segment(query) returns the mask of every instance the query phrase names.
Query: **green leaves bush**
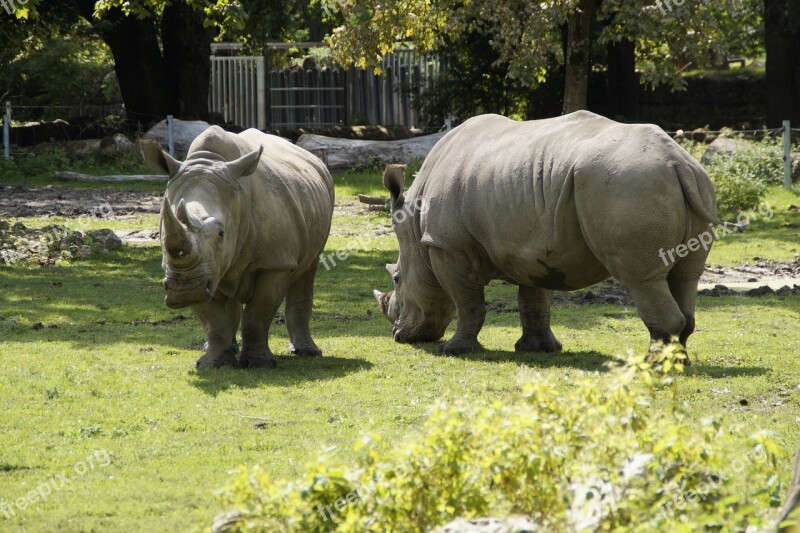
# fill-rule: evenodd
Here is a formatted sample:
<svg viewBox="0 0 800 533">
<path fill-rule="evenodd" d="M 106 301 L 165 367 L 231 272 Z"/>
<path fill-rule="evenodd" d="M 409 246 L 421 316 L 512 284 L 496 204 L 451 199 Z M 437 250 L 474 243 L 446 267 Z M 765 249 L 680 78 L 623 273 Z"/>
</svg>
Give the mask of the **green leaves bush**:
<svg viewBox="0 0 800 533">
<path fill-rule="evenodd" d="M 722 429 L 719 419 L 710 419 L 698 428 L 683 422 L 684 410 L 669 372 L 682 371 L 683 350 L 671 346 L 662 351 L 655 368 L 643 358 L 634 358 L 604 374 L 577 379 L 567 394 L 561 394 L 554 378 L 537 377 L 522 385 L 518 398 L 512 404 L 472 405 L 467 402 L 434 408 L 418 435 L 391 449 L 378 436 L 363 439 L 357 446 L 362 458 L 351 468 L 337 463 L 325 455 L 309 466 L 305 475 L 295 482 L 275 481 L 258 468 L 243 468 L 222 496 L 228 511 L 215 519 L 215 531 L 427 531 L 458 517 L 526 515 L 546 530 L 670 531 L 739 530 L 765 523 L 757 509 L 777 502 L 780 489 L 775 462 L 785 453 L 772 437 L 762 432 L 749 437 L 749 450 L 736 456 L 736 435 Z M 667 394 L 667 408 L 656 406 L 656 399 Z"/>
<path fill-rule="evenodd" d="M 715 186 L 719 213 L 723 216 L 734 216 L 740 212 L 756 207 L 763 198 L 768 184 L 778 184 L 783 182 L 783 165 L 781 148 L 772 140 L 765 136 L 764 140 L 751 142 L 740 140 L 735 143 L 735 152 L 731 154 L 717 153 L 705 167 Z"/>
</svg>

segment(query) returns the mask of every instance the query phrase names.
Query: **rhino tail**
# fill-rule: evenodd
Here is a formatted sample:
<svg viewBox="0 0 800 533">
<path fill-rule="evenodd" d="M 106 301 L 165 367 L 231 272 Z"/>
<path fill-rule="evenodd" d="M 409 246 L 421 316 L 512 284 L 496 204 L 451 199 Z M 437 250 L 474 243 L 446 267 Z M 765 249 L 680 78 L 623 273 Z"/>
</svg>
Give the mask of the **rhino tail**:
<svg viewBox="0 0 800 533">
<path fill-rule="evenodd" d="M 715 225 L 721 225 L 722 223 L 704 203 L 699 191 L 696 174 L 689 164 L 676 164 L 675 170 L 685 197 L 688 201 L 692 209 L 705 220 Z"/>
</svg>

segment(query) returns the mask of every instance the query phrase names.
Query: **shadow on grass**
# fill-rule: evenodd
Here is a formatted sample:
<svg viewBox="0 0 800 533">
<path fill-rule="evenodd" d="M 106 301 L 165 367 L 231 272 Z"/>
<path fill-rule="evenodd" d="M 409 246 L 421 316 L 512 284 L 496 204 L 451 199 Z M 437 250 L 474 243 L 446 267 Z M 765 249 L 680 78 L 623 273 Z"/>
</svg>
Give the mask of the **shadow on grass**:
<svg viewBox="0 0 800 533">
<path fill-rule="evenodd" d="M 748 366 L 725 367 L 712 365 L 705 365 L 700 362 L 694 361 L 692 366 L 685 370 L 685 375 L 692 377 L 703 377 L 715 379 L 719 378 L 746 377 L 762 376 L 770 372 L 770 369 L 764 367 Z"/>
<path fill-rule="evenodd" d="M 232 388 L 257 388 L 265 385 L 280 386 L 293 386 L 302 382 L 337 379 L 352 373 L 370 370 L 373 364 L 365 360 L 327 356 L 318 357 L 278 356 L 278 367 L 274 369 L 235 369 L 227 368 L 199 370 L 191 374 L 193 380 L 189 383 L 212 397 Z"/>
<path fill-rule="evenodd" d="M 624 363 L 621 360 L 595 351 L 563 351 L 559 353 L 533 352 L 519 352 L 503 350 L 486 351 L 481 353 L 472 353 L 456 355 L 442 355 L 438 353 L 438 343 L 416 344 L 417 348 L 439 357 L 452 357 L 468 361 L 492 363 L 505 363 L 509 362 L 534 368 L 572 368 L 586 371 L 605 372 L 609 371 L 609 365 Z"/>
</svg>

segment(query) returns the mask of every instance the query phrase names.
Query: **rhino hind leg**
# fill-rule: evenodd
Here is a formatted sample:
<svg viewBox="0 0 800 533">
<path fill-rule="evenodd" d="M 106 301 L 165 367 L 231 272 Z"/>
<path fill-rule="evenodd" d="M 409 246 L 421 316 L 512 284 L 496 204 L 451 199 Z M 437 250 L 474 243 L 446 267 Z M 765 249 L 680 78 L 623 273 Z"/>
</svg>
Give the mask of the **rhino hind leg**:
<svg viewBox="0 0 800 533">
<path fill-rule="evenodd" d="M 252 298 L 245 306 L 242 321 L 242 350 L 239 363 L 242 368 L 277 368 L 277 360 L 269 348 L 269 330 L 275 315 L 286 294 L 287 280 L 287 274 L 283 272 L 271 272 L 265 271 L 257 276 Z"/>
<path fill-rule="evenodd" d="M 434 272 L 443 289 L 455 304 L 457 317 L 457 327 L 454 336 L 447 342 L 437 347 L 440 354 L 456 355 L 467 353 L 477 353 L 485 350 L 476 338 L 485 321 L 485 307 L 484 284 L 479 282 L 467 258 L 462 254 L 450 254 L 433 247 L 430 251 L 431 264 Z"/>
<path fill-rule="evenodd" d="M 650 332 L 651 346 L 659 342 L 667 344 L 675 338 L 682 338 L 686 331 L 688 321 L 672 294 L 667 280 L 662 280 L 643 282 L 627 282 L 621 280 L 631 294 L 639 315 Z M 688 358 L 684 364 L 690 364 Z"/>
<path fill-rule="evenodd" d="M 316 261 L 301 277 L 288 286 L 286 301 L 286 323 L 290 339 L 289 352 L 296 355 L 311 356 L 319 356 L 323 353 L 313 340 L 310 333 L 310 320 L 312 312 L 315 274 L 317 266 Z"/>
<path fill-rule="evenodd" d="M 686 320 L 684 328 L 679 336 L 680 343 L 685 347 L 687 344 L 687 339 L 693 332 L 695 328 L 695 308 L 700 272 L 687 272 L 676 267 L 668 276 L 668 282 L 671 293 L 678 305 Z"/>
<path fill-rule="evenodd" d="M 519 286 L 518 301 L 523 333 L 521 338 L 515 343 L 515 352 L 557 352 L 562 349 L 562 345 L 555 337 L 550 327 L 550 299 L 553 291 L 535 287 Z"/>
</svg>

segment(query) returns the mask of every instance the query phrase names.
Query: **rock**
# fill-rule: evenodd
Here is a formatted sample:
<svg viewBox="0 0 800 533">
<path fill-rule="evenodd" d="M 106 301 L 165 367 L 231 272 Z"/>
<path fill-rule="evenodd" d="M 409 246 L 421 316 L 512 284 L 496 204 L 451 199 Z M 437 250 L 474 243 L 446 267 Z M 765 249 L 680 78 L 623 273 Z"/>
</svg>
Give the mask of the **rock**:
<svg viewBox="0 0 800 533">
<path fill-rule="evenodd" d="M 112 136 L 103 137 L 99 144 L 99 151 L 101 155 L 108 157 L 112 157 L 117 155 L 133 153 L 136 147 L 135 144 L 124 135 L 120 133 L 117 133 Z"/>
<path fill-rule="evenodd" d="M 541 527 L 526 517 L 520 516 L 513 516 L 505 518 L 495 518 L 491 517 L 466 519 L 462 518 L 456 519 L 433 530 L 432 533 L 530 533 L 541 531 Z"/>
<path fill-rule="evenodd" d="M 752 296 L 761 296 L 775 293 L 773 289 L 767 285 L 765 285 L 760 287 L 752 289 L 746 292 L 747 295 Z"/>
<path fill-rule="evenodd" d="M 123 245 L 122 240 L 117 236 L 113 230 L 107 229 L 100 229 L 98 230 L 90 231 L 86 234 L 94 241 L 102 245 L 105 250 L 111 250 L 119 248 Z"/>
<path fill-rule="evenodd" d="M 99 152 L 101 141 L 100 139 L 86 139 L 84 140 L 74 140 L 63 143 L 63 147 L 66 153 L 70 158 L 75 159 L 92 156 Z"/>
<path fill-rule="evenodd" d="M 178 119 L 173 119 L 173 135 L 174 147 L 176 152 L 187 152 L 192 141 L 211 125 L 204 121 L 185 121 Z M 166 150 L 168 147 L 168 133 L 166 120 L 162 120 L 155 125 L 146 132 L 143 138 L 157 141 Z"/>
<path fill-rule="evenodd" d="M 723 137 L 718 137 L 708 146 L 701 158 L 701 164 L 705 165 L 709 164 L 714 156 L 721 155 L 731 156 L 740 148 L 745 148 L 749 146 L 748 141 L 734 139 Z"/>
<path fill-rule="evenodd" d="M 87 245 L 81 245 L 78 250 L 77 255 L 82 258 L 87 258 L 91 256 L 92 252 L 91 247 Z"/>
</svg>

